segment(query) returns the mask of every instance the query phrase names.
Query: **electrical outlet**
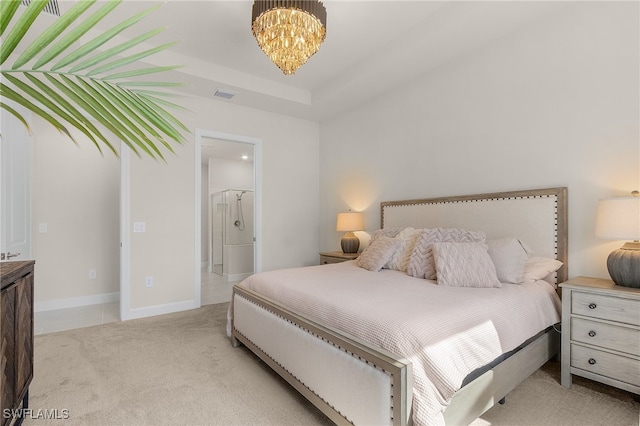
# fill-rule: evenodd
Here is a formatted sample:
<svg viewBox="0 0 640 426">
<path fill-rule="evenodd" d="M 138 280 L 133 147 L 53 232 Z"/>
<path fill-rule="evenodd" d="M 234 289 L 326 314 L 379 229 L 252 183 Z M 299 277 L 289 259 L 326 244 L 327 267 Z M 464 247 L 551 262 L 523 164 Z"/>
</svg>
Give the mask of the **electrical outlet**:
<svg viewBox="0 0 640 426">
<path fill-rule="evenodd" d="M 96 279 L 97 275 L 97 273 L 95 269 L 90 269 L 89 272 L 89 279 Z"/>
<path fill-rule="evenodd" d="M 145 283 L 146 287 L 152 287 L 153 285 L 153 278 L 152 276 L 149 276 L 145 277 Z"/>
</svg>

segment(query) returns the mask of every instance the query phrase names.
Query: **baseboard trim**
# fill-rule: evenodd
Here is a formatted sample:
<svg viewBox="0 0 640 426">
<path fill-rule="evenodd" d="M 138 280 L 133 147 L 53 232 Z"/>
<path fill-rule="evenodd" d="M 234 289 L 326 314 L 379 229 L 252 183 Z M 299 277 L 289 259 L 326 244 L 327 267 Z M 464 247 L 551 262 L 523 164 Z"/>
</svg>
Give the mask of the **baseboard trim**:
<svg viewBox="0 0 640 426">
<path fill-rule="evenodd" d="M 223 277 L 227 282 L 236 281 L 241 281 L 250 276 L 254 274 L 253 273 L 249 273 L 231 274 L 223 273 Z"/>
<path fill-rule="evenodd" d="M 120 292 L 115 293 L 99 294 L 96 295 L 75 297 L 72 298 L 57 299 L 46 301 L 36 301 L 34 304 L 34 312 L 40 312 L 63 309 L 87 306 L 106 303 L 119 302 L 120 298 Z"/>
<path fill-rule="evenodd" d="M 146 307 L 129 309 L 129 312 L 121 312 L 121 320 L 127 320 L 143 318 L 190 310 L 200 308 L 196 304 L 195 300 L 189 300 L 180 302 L 150 306 Z"/>
</svg>

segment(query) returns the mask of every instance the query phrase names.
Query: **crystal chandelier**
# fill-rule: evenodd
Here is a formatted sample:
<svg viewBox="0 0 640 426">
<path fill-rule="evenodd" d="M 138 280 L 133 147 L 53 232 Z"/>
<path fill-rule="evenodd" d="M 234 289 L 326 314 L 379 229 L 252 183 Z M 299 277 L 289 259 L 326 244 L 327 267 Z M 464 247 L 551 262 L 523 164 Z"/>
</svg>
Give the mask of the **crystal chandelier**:
<svg viewBox="0 0 640 426">
<path fill-rule="evenodd" d="M 252 14 L 252 32 L 262 50 L 286 75 L 291 75 L 313 55 L 317 52 L 325 38 L 326 32 L 326 10 L 321 1 L 313 0 L 256 0 L 253 5 Z"/>
</svg>

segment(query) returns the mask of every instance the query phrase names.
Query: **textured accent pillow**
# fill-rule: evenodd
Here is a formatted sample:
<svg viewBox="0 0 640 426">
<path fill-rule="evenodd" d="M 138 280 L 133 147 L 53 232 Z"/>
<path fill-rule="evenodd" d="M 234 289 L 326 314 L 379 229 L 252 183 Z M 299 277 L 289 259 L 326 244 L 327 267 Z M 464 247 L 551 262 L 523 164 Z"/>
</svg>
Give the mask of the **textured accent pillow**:
<svg viewBox="0 0 640 426">
<path fill-rule="evenodd" d="M 397 227 L 395 228 L 388 228 L 380 229 L 374 232 L 370 240 L 370 244 L 371 243 L 377 239 L 384 236 L 384 237 L 395 238 L 403 228 Z"/>
<path fill-rule="evenodd" d="M 552 274 L 562 267 L 563 263 L 557 259 L 533 256 L 529 257 L 523 272 L 523 282 L 530 282 L 540 280 L 545 280 L 551 274 Z M 549 279 L 549 283 L 553 283 L 554 279 Z"/>
<path fill-rule="evenodd" d="M 528 253 L 524 245 L 517 238 L 504 238 L 500 239 L 486 240 L 489 255 L 495 266 L 498 279 L 504 283 L 513 283 L 515 284 L 523 282 L 523 274 L 525 265 L 528 259 Z"/>
<path fill-rule="evenodd" d="M 501 287 L 502 285 L 497 277 L 495 267 L 488 253 L 488 248 L 486 244 L 482 243 L 467 243 L 445 242 L 445 243 L 433 243 L 433 252 L 439 285 L 453 287 L 467 287 L 486 288 Z"/>
<path fill-rule="evenodd" d="M 416 239 L 419 236 L 421 229 L 415 229 L 411 227 L 405 227 L 397 235 L 395 239 L 400 241 L 400 246 L 394 253 L 384 266 L 384 268 L 406 272 L 410 257 L 414 247 Z"/>
<path fill-rule="evenodd" d="M 484 243 L 486 236 L 484 232 L 476 231 L 470 231 L 458 228 L 431 228 L 423 230 L 417 238 L 408 262 L 407 269 L 407 274 L 414 277 L 436 280 L 437 276 L 433 258 L 432 245 L 438 242 L 473 242 Z"/>
<path fill-rule="evenodd" d="M 369 245 L 360 255 L 357 260 L 358 266 L 368 270 L 376 272 L 380 270 L 393 254 L 400 246 L 400 241 L 396 239 L 383 236 L 373 241 Z"/>
</svg>

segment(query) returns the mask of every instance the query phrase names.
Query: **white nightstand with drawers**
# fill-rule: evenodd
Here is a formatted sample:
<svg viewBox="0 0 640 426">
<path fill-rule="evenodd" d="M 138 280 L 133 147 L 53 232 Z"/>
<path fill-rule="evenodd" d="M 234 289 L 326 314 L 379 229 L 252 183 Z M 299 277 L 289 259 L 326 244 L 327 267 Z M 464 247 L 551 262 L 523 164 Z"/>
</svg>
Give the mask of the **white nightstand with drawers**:
<svg viewBox="0 0 640 426">
<path fill-rule="evenodd" d="M 566 387 L 571 387 L 573 374 L 623 389 L 640 395 L 640 289 L 618 286 L 609 280 L 584 277 L 579 277 L 560 284 L 562 291 L 562 315 L 561 384 Z"/>
</svg>

